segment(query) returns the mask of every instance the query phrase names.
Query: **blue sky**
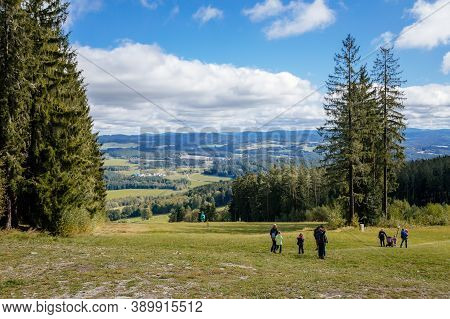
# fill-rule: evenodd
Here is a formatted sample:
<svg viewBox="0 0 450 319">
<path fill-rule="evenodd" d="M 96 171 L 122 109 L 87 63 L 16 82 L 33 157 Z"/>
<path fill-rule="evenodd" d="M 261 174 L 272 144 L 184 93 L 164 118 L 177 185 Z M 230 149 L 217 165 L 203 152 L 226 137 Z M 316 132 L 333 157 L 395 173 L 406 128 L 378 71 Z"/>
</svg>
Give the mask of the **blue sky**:
<svg viewBox="0 0 450 319">
<path fill-rule="evenodd" d="M 128 77 L 131 85 L 137 81 L 158 81 L 157 72 L 152 75 L 155 64 L 142 64 L 146 74 L 131 76 L 132 70 L 125 71 L 128 62 L 114 63 L 114 55 L 119 47 L 129 56 L 130 63 L 142 63 L 131 52 L 146 50 L 148 56 L 173 57 L 179 65 L 198 60 L 204 67 L 229 65 L 237 69 L 241 68 L 267 72 L 267 81 L 257 85 L 277 85 L 272 81 L 298 81 L 296 87 L 303 86 L 298 92 L 298 99 L 310 89 L 319 88 L 333 69 L 333 55 L 340 48 L 341 40 L 349 33 L 355 36 L 361 47 L 361 55 L 365 56 L 375 50 L 382 42 L 381 38 L 390 39 L 431 13 L 430 17 L 408 31 L 396 44 L 396 52 L 413 99 L 410 104 L 421 104 L 434 96 L 439 96 L 439 104 L 432 111 L 438 114 L 439 120 L 428 119 L 424 122 L 418 118 L 430 112 L 422 109 L 417 110 L 411 109 L 414 126 L 435 127 L 448 127 L 450 96 L 449 84 L 450 56 L 444 58 L 450 50 L 450 27 L 446 20 L 450 20 L 450 2 L 443 0 L 407 0 L 341 1 L 309 0 L 300 1 L 262 0 L 258 1 L 242 0 L 227 0 L 215 1 L 193 0 L 186 1 L 176 0 L 72 0 L 71 16 L 66 27 L 71 33 L 71 41 L 86 57 L 90 58 L 122 80 Z M 111 120 L 116 124 L 107 125 L 113 109 L 129 112 L 140 108 L 141 115 L 146 106 L 113 105 L 98 93 L 97 81 L 99 69 L 80 59 L 88 83 L 92 83 L 93 87 L 89 92 L 95 120 L 100 116 L 98 129 L 102 131 L 114 130 L 133 131 L 130 127 L 122 130 L 124 123 L 116 119 Z M 170 99 L 179 93 L 176 89 L 167 87 L 167 96 L 155 94 L 155 89 L 141 87 L 143 94 L 172 111 L 168 112 L 191 122 L 191 118 L 179 103 Z M 303 121 L 286 121 L 292 126 L 308 127 L 320 122 L 323 114 L 314 109 L 315 118 Z M 145 125 L 164 125 L 170 127 L 174 121 L 147 115 Z M 205 102 L 201 110 L 212 112 L 216 108 L 223 110 L 226 104 L 209 105 Z M 265 108 L 260 113 L 255 105 L 249 112 L 253 117 L 263 114 L 270 120 L 270 115 Z M 257 126 L 262 122 L 256 119 L 241 124 L 247 126 Z M 279 79 L 280 72 L 286 72 L 296 78 Z M 315 108 L 321 103 L 318 95 L 309 107 Z M 268 105 L 277 99 L 278 90 L 269 99 Z M 229 84 L 234 92 L 243 86 Z M 187 69 L 180 78 L 190 77 Z M 257 77 L 256 75 L 246 80 L 245 85 Z M 286 100 L 287 107 L 296 98 Z M 274 109 L 281 112 L 284 107 L 280 105 Z M 226 116 L 232 116 L 234 110 L 230 109 Z M 190 105 L 191 111 L 196 112 L 195 105 Z M 366 60 L 370 66 L 373 55 Z M 238 98 L 233 97 L 233 103 L 239 103 Z M 117 60 L 128 60 L 122 55 Z M 245 97 L 242 101 L 242 108 L 247 101 Z M 219 121 L 208 118 L 206 122 Z M 128 66 L 136 72 L 140 69 Z M 96 49 L 102 57 L 94 54 Z M 299 115 L 292 114 L 291 119 Z"/>
</svg>

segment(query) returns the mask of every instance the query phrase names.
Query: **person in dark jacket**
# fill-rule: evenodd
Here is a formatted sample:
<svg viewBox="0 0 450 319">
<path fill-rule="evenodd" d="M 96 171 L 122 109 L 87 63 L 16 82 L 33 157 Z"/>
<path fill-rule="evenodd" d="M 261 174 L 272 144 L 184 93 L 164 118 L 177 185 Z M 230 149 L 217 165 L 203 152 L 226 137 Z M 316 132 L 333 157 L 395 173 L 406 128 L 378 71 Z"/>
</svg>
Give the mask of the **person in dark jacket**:
<svg viewBox="0 0 450 319">
<path fill-rule="evenodd" d="M 402 248 L 403 244 L 405 244 L 405 248 L 407 248 L 408 239 L 409 233 L 407 229 L 402 229 L 401 232 L 401 236 L 402 242 L 401 240 L 400 248 Z"/>
<path fill-rule="evenodd" d="M 277 249 L 276 240 L 277 239 L 275 239 L 279 232 L 276 224 L 274 224 L 270 230 L 270 232 L 269 233 L 272 241 L 271 252 L 275 253 Z"/>
<path fill-rule="evenodd" d="M 328 242 L 326 234 L 326 231 L 324 227 L 321 227 L 317 233 L 317 238 L 316 238 L 318 246 L 318 254 L 320 259 L 325 259 L 326 251 L 326 245 Z"/>
<path fill-rule="evenodd" d="M 387 236 L 387 235 L 384 230 L 385 229 L 381 229 L 378 234 L 378 237 L 380 241 L 380 247 L 385 247 L 385 239 Z"/>
<path fill-rule="evenodd" d="M 318 250 L 318 234 L 320 231 L 320 230 L 323 226 L 324 225 L 320 225 L 316 227 L 313 232 L 313 235 L 315 239 L 316 243 L 316 250 Z"/>
<path fill-rule="evenodd" d="M 297 238 L 297 243 L 299 250 L 299 254 L 304 254 L 304 237 L 302 233 L 301 232 Z"/>
</svg>

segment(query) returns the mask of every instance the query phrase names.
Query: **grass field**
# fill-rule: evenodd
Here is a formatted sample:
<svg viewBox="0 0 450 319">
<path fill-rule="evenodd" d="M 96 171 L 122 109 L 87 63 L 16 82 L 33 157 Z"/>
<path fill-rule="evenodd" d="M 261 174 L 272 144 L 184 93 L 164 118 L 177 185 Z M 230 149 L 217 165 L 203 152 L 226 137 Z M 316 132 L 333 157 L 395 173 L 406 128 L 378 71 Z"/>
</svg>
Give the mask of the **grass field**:
<svg viewBox="0 0 450 319">
<path fill-rule="evenodd" d="M 163 196 L 172 194 L 176 192 L 176 191 L 169 189 L 125 189 L 121 190 L 108 190 L 107 193 L 107 200 L 114 199 L 128 197 L 135 197 L 142 196 L 140 197 L 149 196 Z"/>
<path fill-rule="evenodd" d="M 281 255 L 269 253 L 270 240 L 268 234 L 270 225 L 266 223 L 183 223 L 169 224 L 166 216 L 158 216 L 149 221 L 143 222 L 138 219 L 130 220 L 126 223 L 108 223 L 97 229 L 94 234 L 67 238 L 52 237 L 45 234 L 12 232 L 0 234 L 0 298 L 59 298 L 63 297 L 92 298 L 114 298 L 118 297 L 141 298 L 366 298 L 450 298 L 450 227 L 414 228 L 410 230 L 410 247 L 406 249 L 377 247 L 376 229 L 370 229 L 363 233 L 353 230 L 330 231 L 327 260 L 318 260 L 315 254 L 311 230 L 314 224 L 280 223 L 285 239 L 284 251 Z M 302 227 L 306 237 L 306 253 L 303 257 L 296 254 L 295 236 Z"/>
</svg>

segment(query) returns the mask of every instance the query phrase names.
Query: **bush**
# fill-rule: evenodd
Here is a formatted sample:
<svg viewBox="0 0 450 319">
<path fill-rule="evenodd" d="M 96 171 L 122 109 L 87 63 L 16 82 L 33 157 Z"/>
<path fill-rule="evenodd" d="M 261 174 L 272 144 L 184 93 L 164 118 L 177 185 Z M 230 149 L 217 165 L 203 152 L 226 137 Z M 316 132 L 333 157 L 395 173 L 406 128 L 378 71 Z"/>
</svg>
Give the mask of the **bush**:
<svg viewBox="0 0 450 319">
<path fill-rule="evenodd" d="M 444 205 L 428 203 L 425 207 L 424 206 L 421 210 L 420 214 L 416 218 L 417 222 L 422 225 L 447 225 L 448 223 L 450 208 L 448 205 Z"/>
<path fill-rule="evenodd" d="M 231 220 L 231 214 L 229 210 L 229 208 L 228 206 L 223 209 L 219 211 L 217 211 L 217 221 L 226 222 L 230 222 Z"/>
<path fill-rule="evenodd" d="M 408 212 L 411 210 L 411 206 L 409 204 L 406 200 L 394 200 L 389 206 L 388 212 L 391 220 L 396 220 L 403 221 L 407 219 L 406 216 L 408 216 Z"/>
<path fill-rule="evenodd" d="M 327 222 L 327 227 L 331 229 L 337 228 L 341 227 L 345 225 L 345 221 L 343 217 L 343 210 L 341 206 L 335 203 L 331 205 L 326 205 L 314 208 L 306 212 L 306 220 L 309 221 Z"/>
<path fill-rule="evenodd" d="M 110 221 L 116 221 L 120 219 L 121 219 L 121 211 L 122 210 L 118 209 L 107 210 L 107 217 L 108 217 Z"/>
<path fill-rule="evenodd" d="M 85 233 L 93 229 L 93 223 L 91 219 L 90 213 L 86 210 L 74 209 L 63 210 L 61 217 L 56 224 L 56 234 L 63 236 L 68 236 L 76 234 Z"/>
</svg>

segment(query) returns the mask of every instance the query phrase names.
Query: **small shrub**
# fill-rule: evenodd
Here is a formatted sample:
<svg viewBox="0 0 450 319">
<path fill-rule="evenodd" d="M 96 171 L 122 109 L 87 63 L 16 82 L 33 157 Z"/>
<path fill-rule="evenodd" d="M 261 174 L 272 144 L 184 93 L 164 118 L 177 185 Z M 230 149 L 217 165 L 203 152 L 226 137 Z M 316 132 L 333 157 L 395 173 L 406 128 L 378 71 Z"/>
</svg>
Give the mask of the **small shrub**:
<svg viewBox="0 0 450 319">
<path fill-rule="evenodd" d="M 408 219 L 406 217 L 411 209 L 411 207 L 407 201 L 405 200 L 394 200 L 389 206 L 388 210 L 389 216 L 389 218 L 393 220 L 404 220 Z"/>
<path fill-rule="evenodd" d="M 449 205 L 443 205 L 430 203 L 423 207 L 415 220 L 420 224 L 423 225 L 447 225 L 449 217 Z"/>
<path fill-rule="evenodd" d="M 343 215 L 343 210 L 341 206 L 336 203 L 328 206 L 324 205 L 325 206 L 316 207 L 306 212 L 305 216 L 307 221 L 327 222 L 327 227 L 331 229 L 338 228 L 344 226 L 345 222 Z"/>
</svg>

